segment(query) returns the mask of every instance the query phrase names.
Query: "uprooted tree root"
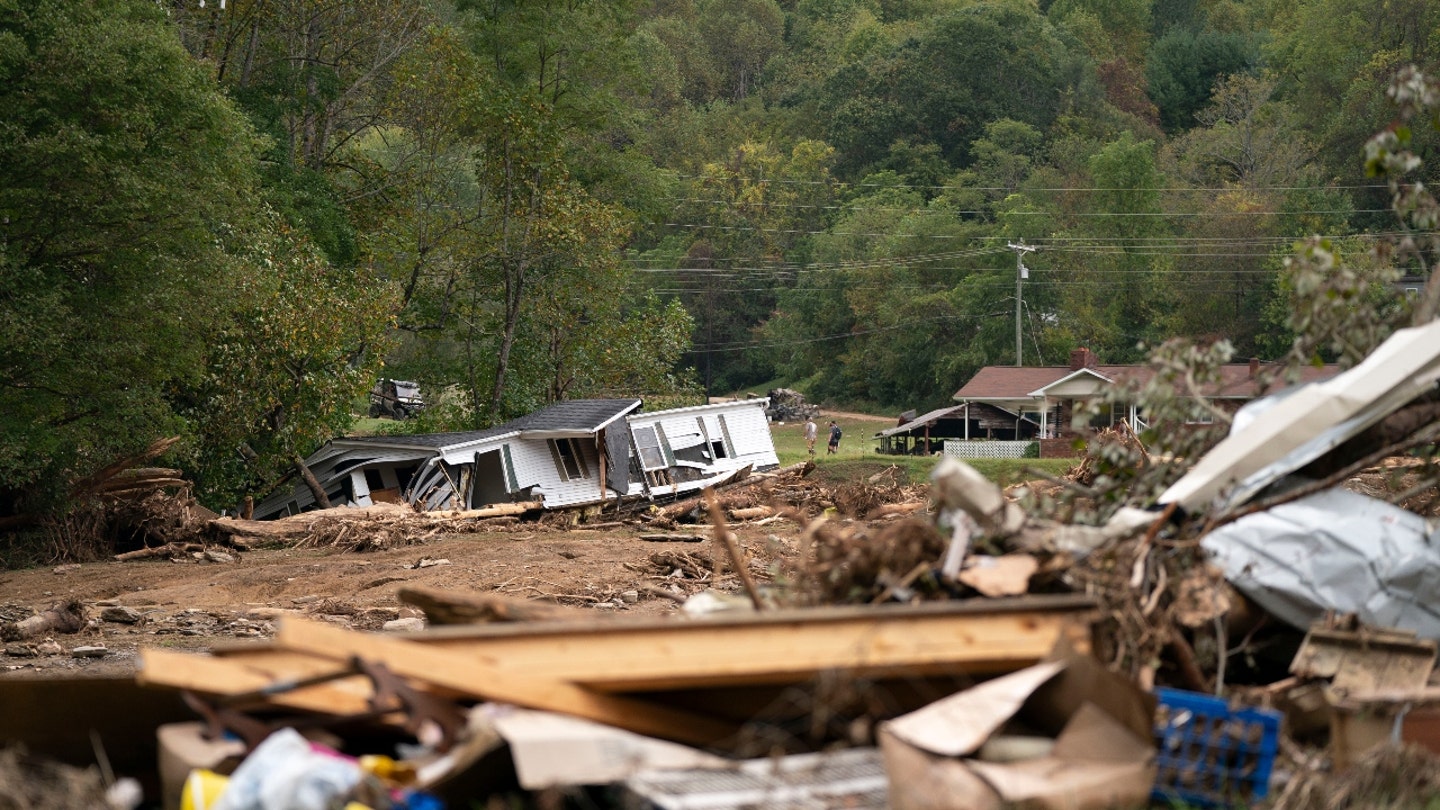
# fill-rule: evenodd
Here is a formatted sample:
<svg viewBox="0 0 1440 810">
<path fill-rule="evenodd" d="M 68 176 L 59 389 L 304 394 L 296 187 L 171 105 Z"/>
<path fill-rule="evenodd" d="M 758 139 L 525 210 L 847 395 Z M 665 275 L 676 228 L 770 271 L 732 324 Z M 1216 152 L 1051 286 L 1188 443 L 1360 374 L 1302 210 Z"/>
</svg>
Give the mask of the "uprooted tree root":
<svg viewBox="0 0 1440 810">
<path fill-rule="evenodd" d="M 177 493 L 156 489 L 144 494 L 133 493 L 128 496 L 94 495 L 78 501 L 64 514 L 41 518 L 36 524 L 39 539 L 33 552 L 38 561 L 49 563 L 89 561 L 104 558 L 123 550 L 194 542 L 206 537 L 208 524 L 216 516 L 197 503 L 186 489 Z"/>
<path fill-rule="evenodd" d="M 918 566 L 937 564 L 945 551 L 946 543 L 930 521 L 918 518 L 908 518 L 876 525 L 817 521 L 807 528 L 813 547 L 812 560 L 795 573 L 796 588 L 801 601 L 814 604 L 827 604 L 868 602 L 882 595 L 890 585 L 899 581 Z"/>
</svg>

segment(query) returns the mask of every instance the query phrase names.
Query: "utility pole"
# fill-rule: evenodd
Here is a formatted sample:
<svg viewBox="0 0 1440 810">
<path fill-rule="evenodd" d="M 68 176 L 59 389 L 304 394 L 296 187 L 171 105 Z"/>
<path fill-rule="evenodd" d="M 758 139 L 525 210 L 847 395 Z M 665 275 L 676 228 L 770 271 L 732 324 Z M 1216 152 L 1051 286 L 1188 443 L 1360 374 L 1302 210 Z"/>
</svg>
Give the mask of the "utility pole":
<svg viewBox="0 0 1440 810">
<path fill-rule="evenodd" d="M 1022 280 L 1028 277 L 1028 270 L 1023 263 L 1023 257 L 1025 253 L 1034 252 L 1037 248 L 1025 245 L 1022 238 L 1019 243 L 1007 243 L 1007 247 L 1017 252 L 1016 303 L 1015 328 L 1016 340 L 1016 367 L 1023 367 L 1022 318 Z"/>
</svg>

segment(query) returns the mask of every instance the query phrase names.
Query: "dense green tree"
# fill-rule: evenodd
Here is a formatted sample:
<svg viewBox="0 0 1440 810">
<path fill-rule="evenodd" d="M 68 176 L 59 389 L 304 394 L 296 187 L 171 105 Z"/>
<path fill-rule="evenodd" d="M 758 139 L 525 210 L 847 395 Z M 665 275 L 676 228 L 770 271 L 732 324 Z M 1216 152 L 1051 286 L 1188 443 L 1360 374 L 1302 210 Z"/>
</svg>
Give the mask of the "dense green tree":
<svg viewBox="0 0 1440 810">
<path fill-rule="evenodd" d="M 332 266 L 317 250 L 280 224 L 245 241 L 238 248 L 239 257 L 252 271 L 237 273 L 227 293 L 234 311 L 210 326 L 212 347 L 204 377 L 185 392 L 191 405 L 184 410 L 198 437 L 191 463 L 202 497 L 214 504 L 235 504 L 243 494 L 261 494 L 302 456 L 350 427 L 352 404 L 370 388 L 385 358 L 396 297 L 394 286 L 370 273 Z"/>
<path fill-rule="evenodd" d="M 1128 131 L 1093 154 L 1089 160 L 1091 192 L 1087 205 L 1064 232 L 1067 254 L 1048 259 L 1058 278 L 1070 284 L 1057 330 L 1073 345 L 1086 345 L 1113 362 L 1128 362 L 1138 359 L 1140 344 L 1155 345 L 1162 336 L 1162 322 L 1168 301 L 1170 263 L 1163 248 L 1173 237 L 1160 205 L 1162 178 L 1156 166 L 1154 142 L 1136 140 Z"/>
<path fill-rule="evenodd" d="M 386 126 L 382 97 L 395 78 L 395 65 L 426 39 L 432 18 L 429 5 L 419 0 L 361 0 L 339 3 L 322 0 L 234 0 L 225 4 L 177 4 L 172 12 L 176 27 L 194 56 L 213 65 L 216 77 L 247 112 L 253 125 L 271 140 L 263 169 L 267 201 L 325 251 L 331 262 L 349 266 L 361 261 L 358 228 L 350 202 L 385 195 L 388 177 L 354 155 L 355 140 Z"/>
<path fill-rule="evenodd" d="M 1258 65 L 1259 53 L 1253 38 L 1242 34 L 1228 34 L 1206 29 L 1173 28 L 1152 44 L 1147 58 L 1146 73 L 1150 96 L 1159 110 L 1161 123 L 1169 133 L 1193 127 L 1195 114 L 1207 105 L 1217 81 L 1228 75 L 1250 71 Z"/>
<path fill-rule="evenodd" d="M 934 143 L 956 169 L 969 162 L 968 146 L 990 121 L 1006 117 L 1044 128 L 1061 112 L 1065 93 L 1079 82 L 1070 52 L 1043 16 L 1025 3 L 986 2 L 962 7 L 939 16 L 887 53 L 839 69 L 826 81 L 830 141 L 840 150 L 841 166 L 854 170 L 877 164 L 895 141 L 906 138 Z"/>
<path fill-rule="evenodd" d="M 208 71 L 188 57 L 159 6 L 142 0 L 103 0 L 95 2 L 0 2 L 0 200 L 0 393 L 0 481 L 7 507 L 36 506 L 63 493 L 72 481 L 165 435 L 185 433 L 170 400 L 175 388 L 197 381 L 205 366 L 211 331 L 230 306 L 228 292 L 238 261 L 230 250 L 233 232 L 253 226 L 256 141 L 244 118 L 213 84 Z"/>
</svg>

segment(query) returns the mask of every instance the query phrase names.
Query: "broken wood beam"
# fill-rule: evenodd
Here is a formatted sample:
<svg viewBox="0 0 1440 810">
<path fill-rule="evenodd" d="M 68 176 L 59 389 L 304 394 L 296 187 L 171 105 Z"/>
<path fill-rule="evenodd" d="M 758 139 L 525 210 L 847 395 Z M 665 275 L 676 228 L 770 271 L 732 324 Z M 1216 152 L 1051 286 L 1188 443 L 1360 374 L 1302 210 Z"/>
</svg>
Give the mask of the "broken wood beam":
<svg viewBox="0 0 1440 810">
<path fill-rule="evenodd" d="M 296 689 L 289 688 L 292 683 L 349 670 L 322 659 L 311 657 L 306 661 L 285 666 L 286 657 L 261 654 L 231 658 L 222 658 L 155 648 L 141 648 L 137 681 L 142 685 L 186 689 L 207 695 L 232 696 L 263 692 L 270 703 L 294 709 L 343 716 L 363 713 L 370 710 L 369 698 L 374 693 L 370 681 L 362 675 L 355 674 Z"/>
<path fill-rule="evenodd" d="M 600 693 L 559 678 L 538 677 L 533 673 L 503 668 L 465 653 L 394 637 L 345 630 L 312 621 L 291 618 L 283 620 L 275 639 L 277 645 L 342 661 L 358 658 L 382 663 L 400 676 L 462 692 L 475 698 L 564 713 L 644 734 L 696 745 L 710 745 L 733 735 L 737 729 L 733 725 L 702 715 L 631 698 Z"/>
<path fill-rule="evenodd" d="M 147 462 L 162 455 L 181 440 L 179 436 L 158 439 L 138 454 L 117 460 L 104 468 L 72 484 L 70 492 L 75 496 L 95 491 L 109 479 L 139 464 Z"/>
<path fill-rule="evenodd" d="M 695 510 L 704 508 L 704 495 L 700 494 L 677 501 L 662 508 L 658 512 L 658 516 L 673 520 Z M 748 465 L 706 488 L 705 491 L 719 491 L 729 489 L 733 487 L 742 487 L 761 482 L 766 479 L 756 477 L 752 480 L 750 474 L 752 467 Z"/>
</svg>

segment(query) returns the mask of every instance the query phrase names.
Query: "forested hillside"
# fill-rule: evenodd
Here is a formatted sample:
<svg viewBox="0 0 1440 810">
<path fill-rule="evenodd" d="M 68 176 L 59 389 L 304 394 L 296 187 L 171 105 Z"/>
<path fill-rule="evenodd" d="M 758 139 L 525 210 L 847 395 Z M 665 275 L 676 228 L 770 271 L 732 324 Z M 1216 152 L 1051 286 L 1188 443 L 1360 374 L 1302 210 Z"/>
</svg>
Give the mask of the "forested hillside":
<svg viewBox="0 0 1440 810">
<path fill-rule="evenodd" d="M 687 400 L 782 379 L 818 399 L 905 408 L 942 404 L 980 365 L 1016 363 L 1018 260 L 1028 269 L 1018 299 L 1024 363 L 1058 363 L 1081 344 L 1108 362 L 1131 362 L 1168 337 L 1229 341 L 1238 357 L 1277 357 L 1290 347 L 1292 294 L 1283 259 L 1310 235 L 1352 275 L 1381 282 L 1424 267 L 1371 258 L 1375 242 L 1399 233 L 1386 185 L 1365 173 L 1364 143 L 1395 116 L 1384 91 L 1402 66 L 1434 67 L 1440 12 L 1424 0 L 192 0 L 0 0 L 0 392 L 0 516 L 30 514 L 64 502 L 75 481 L 168 435 L 182 438 L 171 452 L 217 509 L 263 488 L 350 421 L 352 407 L 379 375 L 414 379 L 443 399 L 428 417 L 433 428 L 491 425 L 560 398 L 619 395 Z M 1416 127 L 1414 145 L 1423 157 L 1436 142 L 1432 128 Z"/>
</svg>

